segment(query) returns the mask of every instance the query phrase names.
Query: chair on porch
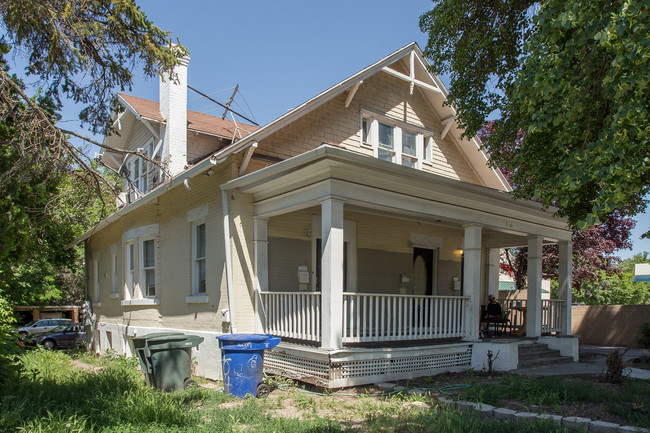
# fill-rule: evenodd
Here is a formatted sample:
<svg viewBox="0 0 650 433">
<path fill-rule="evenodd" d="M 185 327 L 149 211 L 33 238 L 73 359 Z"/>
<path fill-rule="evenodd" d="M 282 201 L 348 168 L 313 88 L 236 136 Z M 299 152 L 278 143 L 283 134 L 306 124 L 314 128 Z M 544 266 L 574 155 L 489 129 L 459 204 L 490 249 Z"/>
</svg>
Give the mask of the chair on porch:
<svg viewBox="0 0 650 433">
<path fill-rule="evenodd" d="M 493 295 L 488 296 L 489 302 L 485 307 L 485 320 L 486 324 L 485 331 L 485 336 L 490 336 L 490 326 L 493 326 L 494 331 L 494 335 L 511 333 L 511 329 L 509 316 L 509 312 L 502 309 L 500 304 L 496 300 Z"/>
</svg>

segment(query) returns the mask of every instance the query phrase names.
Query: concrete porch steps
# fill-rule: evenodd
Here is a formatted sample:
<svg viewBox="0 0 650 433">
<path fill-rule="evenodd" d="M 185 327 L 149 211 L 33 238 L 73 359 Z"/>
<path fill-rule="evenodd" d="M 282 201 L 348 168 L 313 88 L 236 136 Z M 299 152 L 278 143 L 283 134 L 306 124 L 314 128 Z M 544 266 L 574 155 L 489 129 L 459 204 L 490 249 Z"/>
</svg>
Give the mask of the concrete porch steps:
<svg viewBox="0 0 650 433">
<path fill-rule="evenodd" d="M 534 343 L 532 344 L 522 344 L 518 346 L 518 369 L 552 364 L 567 363 L 573 362 L 573 358 L 568 356 L 561 356 L 559 350 L 555 350 L 549 349 L 547 344 Z"/>
</svg>

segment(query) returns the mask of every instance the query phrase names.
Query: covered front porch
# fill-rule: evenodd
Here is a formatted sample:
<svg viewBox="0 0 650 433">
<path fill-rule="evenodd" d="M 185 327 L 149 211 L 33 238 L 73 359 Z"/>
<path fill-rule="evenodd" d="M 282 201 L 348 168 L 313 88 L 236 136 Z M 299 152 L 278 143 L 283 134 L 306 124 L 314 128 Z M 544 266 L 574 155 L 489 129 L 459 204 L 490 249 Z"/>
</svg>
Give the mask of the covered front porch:
<svg viewBox="0 0 650 433">
<path fill-rule="evenodd" d="M 340 387 L 472 368 L 472 349 L 480 341 L 481 305 L 486 303 L 487 295 L 498 291 L 499 249 L 522 244 L 529 246 L 528 299 L 524 312 L 510 322 L 522 336 L 532 340 L 543 335 L 566 335 L 570 333 L 571 234 L 564 223 L 530 203 L 513 201 L 509 194 L 401 166 L 328 146 L 323 147 L 229 182 L 222 187 L 226 194 L 233 191 L 247 198 L 245 212 L 233 210 L 232 218 L 251 219 L 254 273 L 252 279 L 257 331 L 283 337 L 283 343 L 265 357 L 267 369 L 323 386 Z M 551 242 L 559 244 L 560 254 L 560 299 L 541 302 L 541 245 Z"/>
</svg>

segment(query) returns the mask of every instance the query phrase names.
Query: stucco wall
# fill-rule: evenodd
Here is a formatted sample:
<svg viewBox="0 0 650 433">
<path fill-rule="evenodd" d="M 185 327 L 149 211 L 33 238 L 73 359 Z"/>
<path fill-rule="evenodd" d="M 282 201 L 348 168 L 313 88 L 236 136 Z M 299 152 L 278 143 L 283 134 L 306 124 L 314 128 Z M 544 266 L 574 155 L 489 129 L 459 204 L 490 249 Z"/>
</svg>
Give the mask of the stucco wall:
<svg viewBox="0 0 650 433">
<path fill-rule="evenodd" d="M 650 322 L 650 305 L 598 305 L 594 306 L 572 306 L 572 333 L 580 336 L 580 344 L 606 345 L 632 347 L 639 347 L 637 340 L 639 326 L 645 322 Z"/>
</svg>

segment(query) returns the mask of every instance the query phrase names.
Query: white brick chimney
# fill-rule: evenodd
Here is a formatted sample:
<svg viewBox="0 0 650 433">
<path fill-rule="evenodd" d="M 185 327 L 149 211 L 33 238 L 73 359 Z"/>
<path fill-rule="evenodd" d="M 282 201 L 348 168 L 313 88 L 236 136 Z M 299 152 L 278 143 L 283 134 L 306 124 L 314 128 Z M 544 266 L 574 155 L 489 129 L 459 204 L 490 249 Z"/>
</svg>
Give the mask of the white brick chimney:
<svg viewBox="0 0 650 433">
<path fill-rule="evenodd" d="M 170 79 L 168 74 L 161 75 L 160 80 L 159 91 L 160 113 L 166 119 L 166 124 L 161 132 L 163 138 L 162 161 L 167 164 L 167 170 L 171 176 L 175 176 L 184 170 L 187 164 L 187 69 L 190 58 L 186 55 L 175 69 L 176 80 Z"/>
</svg>

